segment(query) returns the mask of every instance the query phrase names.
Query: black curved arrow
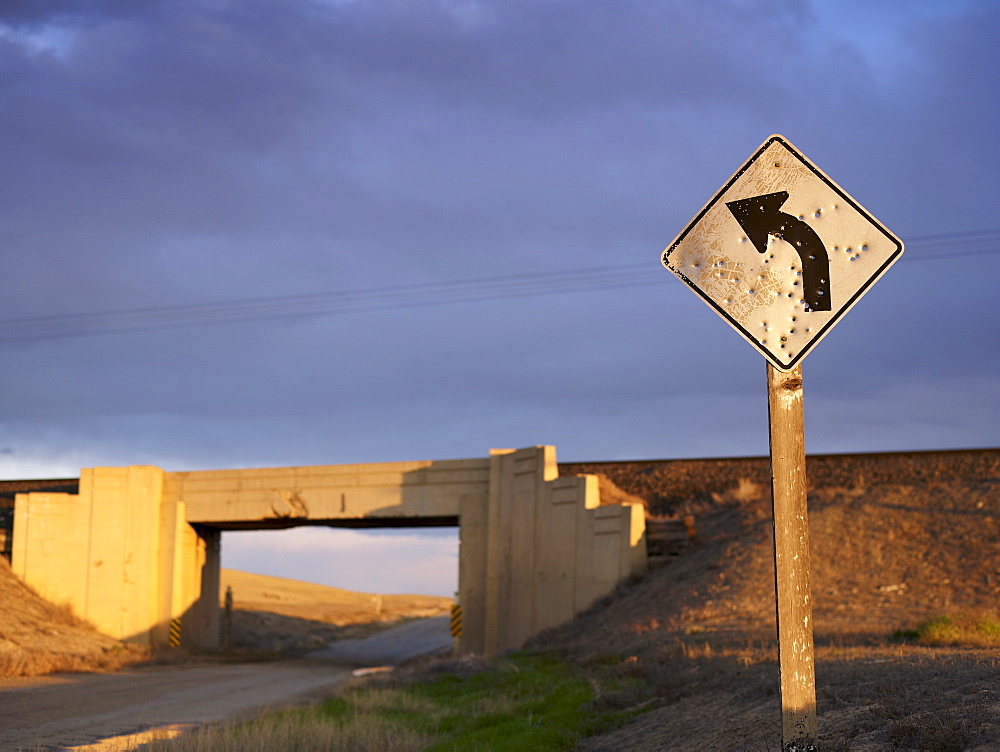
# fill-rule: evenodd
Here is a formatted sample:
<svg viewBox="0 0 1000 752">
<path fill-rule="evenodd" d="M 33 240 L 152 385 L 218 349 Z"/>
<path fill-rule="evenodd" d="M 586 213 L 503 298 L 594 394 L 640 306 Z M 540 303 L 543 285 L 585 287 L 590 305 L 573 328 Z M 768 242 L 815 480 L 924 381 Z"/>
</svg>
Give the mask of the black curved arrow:
<svg viewBox="0 0 1000 752">
<path fill-rule="evenodd" d="M 829 278 L 829 258 L 824 244 L 816 232 L 805 221 L 779 210 L 789 196 L 786 190 L 725 203 L 759 253 L 767 251 L 768 236 L 772 235 L 788 242 L 798 253 L 802 263 L 802 282 L 806 311 L 831 311 L 831 300 Z"/>
</svg>

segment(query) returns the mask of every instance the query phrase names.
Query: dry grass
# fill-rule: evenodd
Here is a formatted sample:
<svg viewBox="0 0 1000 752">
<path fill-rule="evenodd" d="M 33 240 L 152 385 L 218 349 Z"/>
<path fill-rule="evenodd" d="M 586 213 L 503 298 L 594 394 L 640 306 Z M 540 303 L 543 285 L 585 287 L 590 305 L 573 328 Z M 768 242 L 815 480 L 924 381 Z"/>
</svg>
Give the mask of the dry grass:
<svg viewBox="0 0 1000 752">
<path fill-rule="evenodd" d="M 0 601 L 3 605 L 0 614 L 0 677 L 29 677 L 59 672 L 108 672 L 149 659 L 151 653 L 147 649 L 119 641 L 97 632 L 91 624 L 75 615 L 69 607 L 48 602 L 14 576 L 6 560 L 0 559 Z"/>
<path fill-rule="evenodd" d="M 712 496 L 718 504 L 725 504 L 729 502 L 734 502 L 738 504 L 746 504 L 760 501 L 769 498 L 770 491 L 767 487 L 746 478 L 739 478 L 735 486 L 721 493 L 713 493 Z"/>
<path fill-rule="evenodd" d="M 1000 749 L 1000 657 L 995 608 L 1000 596 L 1000 495 L 996 476 L 952 477 L 948 468 L 922 467 L 898 472 L 903 483 L 867 473 L 839 474 L 836 483 L 810 489 L 809 504 L 820 748 L 826 750 L 895 750 Z M 780 749 L 778 683 L 769 489 L 755 477 L 735 475 L 729 485 L 692 497 L 683 508 L 696 513 L 699 542 L 676 559 L 572 623 L 534 640 L 533 649 L 559 650 L 566 660 L 585 664 L 597 660 L 620 660 L 644 678 L 653 709 L 628 727 L 587 741 L 586 750 L 710 749 Z M 610 468 L 631 492 L 648 487 L 651 500 L 661 491 L 651 483 L 659 469 L 640 466 L 633 480 L 628 467 Z M 923 624 L 920 640 L 894 641 L 894 631 Z"/>
<path fill-rule="evenodd" d="M 101 673 L 118 671 L 125 667 L 148 660 L 151 653 L 146 649 L 124 644 L 108 649 L 78 653 L 56 653 L 46 648 L 28 648 L 15 645 L 0 645 L 0 676 L 9 678 L 38 676 L 53 673 Z"/>
<path fill-rule="evenodd" d="M 416 752 L 427 748 L 429 736 L 395 724 L 387 723 L 378 715 L 368 712 L 355 713 L 343 724 L 333 724 L 323 718 L 304 711 L 296 711 L 258 719 L 247 724 L 206 727 L 168 742 L 155 743 L 142 748 L 154 752 L 273 752 L 277 749 L 286 752 Z"/>
</svg>

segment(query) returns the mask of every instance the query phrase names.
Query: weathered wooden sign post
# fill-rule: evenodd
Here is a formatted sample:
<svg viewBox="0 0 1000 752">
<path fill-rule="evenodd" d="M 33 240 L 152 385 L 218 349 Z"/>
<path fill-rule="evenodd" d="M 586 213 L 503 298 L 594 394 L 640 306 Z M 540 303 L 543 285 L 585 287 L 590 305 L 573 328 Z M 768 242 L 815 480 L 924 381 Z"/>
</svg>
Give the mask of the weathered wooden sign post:
<svg viewBox="0 0 1000 752">
<path fill-rule="evenodd" d="M 783 748 L 788 751 L 816 749 L 817 734 L 805 462 L 801 360 L 903 253 L 903 244 L 842 189 L 779 134 L 768 138 L 662 253 L 662 262 L 767 358 L 767 365 L 777 620 Z"/>
</svg>

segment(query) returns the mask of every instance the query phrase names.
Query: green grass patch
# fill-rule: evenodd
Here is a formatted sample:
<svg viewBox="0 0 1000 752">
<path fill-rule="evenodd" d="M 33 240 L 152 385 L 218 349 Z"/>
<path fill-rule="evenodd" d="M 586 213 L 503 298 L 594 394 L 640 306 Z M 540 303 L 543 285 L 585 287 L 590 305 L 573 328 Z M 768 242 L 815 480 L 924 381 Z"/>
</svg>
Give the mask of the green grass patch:
<svg viewBox="0 0 1000 752">
<path fill-rule="evenodd" d="M 644 694 L 646 680 L 610 667 L 594 667 L 585 674 L 583 669 L 543 656 L 517 654 L 496 660 L 485 670 L 469 674 L 461 672 L 443 674 L 429 681 L 397 686 L 381 682 L 358 686 L 318 706 L 275 713 L 246 724 L 225 728 L 203 729 L 160 747 L 178 752 L 237 749 L 330 750 L 485 750 L 498 752 L 570 750 L 580 739 L 620 726 L 643 710 L 633 702 Z"/>
<path fill-rule="evenodd" d="M 598 710 L 593 707 L 594 688 L 578 669 L 550 658 L 537 656 L 515 655 L 498 661 L 488 670 L 465 676 L 447 675 L 428 683 L 415 684 L 387 694 L 367 709 L 435 739 L 428 749 L 441 751 L 454 750 L 570 750 L 578 739 L 598 732 L 625 719 L 622 712 L 613 708 Z M 327 707 L 334 716 L 352 713 L 351 708 L 368 703 L 374 690 L 359 689 Z"/>
<path fill-rule="evenodd" d="M 892 637 L 898 641 L 909 641 L 924 645 L 949 646 L 965 645 L 969 646 L 988 647 L 1000 646 L 1000 620 L 990 614 L 968 614 L 964 613 L 939 616 L 922 624 L 914 630 L 897 630 Z"/>
</svg>

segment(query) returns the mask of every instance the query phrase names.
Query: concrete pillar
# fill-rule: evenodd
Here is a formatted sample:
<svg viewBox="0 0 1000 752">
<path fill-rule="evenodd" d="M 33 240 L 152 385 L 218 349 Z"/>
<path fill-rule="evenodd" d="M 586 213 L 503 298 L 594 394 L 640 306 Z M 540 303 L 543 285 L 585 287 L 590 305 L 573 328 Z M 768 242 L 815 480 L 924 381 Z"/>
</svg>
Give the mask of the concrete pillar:
<svg viewBox="0 0 1000 752">
<path fill-rule="evenodd" d="M 504 456 L 512 454 L 514 450 L 504 449 L 495 449 L 490 451 L 490 462 L 486 522 L 486 543 L 484 617 L 482 644 L 484 655 L 493 655 L 497 653 L 499 621 L 500 583 L 502 566 L 501 549 L 500 520 L 502 483 L 505 465 L 500 464 Z"/>
<path fill-rule="evenodd" d="M 482 654 L 486 652 L 485 638 L 487 586 L 487 558 L 488 500 L 479 495 L 466 495 L 460 502 L 459 531 L 460 540 L 459 557 L 459 586 L 458 601 L 462 611 L 462 631 L 458 641 L 458 652 L 462 654 Z"/>
<path fill-rule="evenodd" d="M 163 498 L 159 509 L 160 521 L 160 532 L 158 544 L 156 614 L 150 631 L 152 644 L 158 647 L 166 647 L 169 643 L 170 620 L 182 617 L 185 607 L 183 601 L 181 544 L 186 526 L 184 503 L 175 499 Z"/>
<path fill-rule="evenodd" d="M 183 645 L 187 643 L 188 637 L 183 625 L 199 594 L 201 558 L 200 539 L 192 526 L 183 519 L 178 524 L 173 555 L 174 559 L 172 582 L 172 606 L 171 619 L 180 621 L 182 625 L 181 637 Z"/>
<path fill-rule="evenodd" d="M 648 558 L 646 532 L 646 510 L 643 504 L 626 504 L 625 507 L 627 511 L 628 523 L 623 533 L 627 538 L 624 558 L 622 564 L 623 576 L 640 576 L 646 574 L 648 570 Z"/>
<path fill-rule="evenodd" d="M 596 476 L 575 476 L 557 479 L 549 484 L 548 492 L 541 501 L 537 539 L 538 553 L 538 569 L 536 581 L 536 618 L 534 626 L 536 631 L 550 628 L 564 622 L 578 612 L 576 594 L 578 575 L 577 553 L 584 543 L 580 536 L 580 521 L 584 510 L 595 507 L 600 502 Z M 581 556 L 586 557 L 586 551 L 580 551 Z"/>
<path fill-rule="evenodd" d="M 157 566 L 163 474 L 159 467 L 133 467 L 121 468 L 102 467 L 82 470 L 80 482 L 80 504 L 89 509 L 89 544 L 85 560 L 87 585 L 82 615 L 104 633 L 141 644 L 150 644 L 150 629 L 155 623 L 158 597 Z"/>
<path fill-rule="evenodd" d="M 84 562 L 88 545 L 89 527 L 85 526 L 88 515 L 79 515 L 79 506 L 72 503 L 77 500 L 77 496 L 63 493 L 16 494 L 11 564 L 13 572 L 43 597 L 55 603 L 68 605 L 78 615 L 82 616 L 86 590 Z"/>
<path fill-rule="evenodd" d="M 151 644 L 151 630 L 156 624 L 158 613 L 158 593 L 161 587 L 158 576 L 159 545 L 161 530 L 160 504 L 162 499 L 163 472 L 160 468 L 145 466 L 131 466 L 126 470 L 125 511 L 124 520 L 126 543 L 123 565 L 121 631 L 125 638 L 143 644 Z"/>
<path fill-rule="evenodd" d="M 487 516 L 486 600 L 483 653 L 494 654 L 519 646 L 537 631 L 539 602 L 537 590 L 541 551 L 547 544 L 548 531 L 539 528 L 547 522 L 543 501 L 548 495 L 547 484 L 558 477 L 555 448 L 551 446 L 538 446 L 515 451 L 497 450 L 492 451 Z"/>
<path fill-rule="evenodd" d="M 192 528 L 197 538 L 197 552 L 192 583 L 194 587 L 191 607 L 183 617 L 183 626 L 184 644 L 192 647 L 211 650 L 218 649 L 221 645 L 221 614 L 219 605 L 221 550 L 221 531 L 216 528 Z"/>
<path fill-rule="evenodd" d="M 127 537 L 126 468 L 94 468 L 81 470 L 80 499 L 90 510 L 90 538 L 85 563 L 87 583 L 82 615 L 103 632 L 117 638 L 125 638 L 122 627 L 124 564 Z"/>
</svg>

